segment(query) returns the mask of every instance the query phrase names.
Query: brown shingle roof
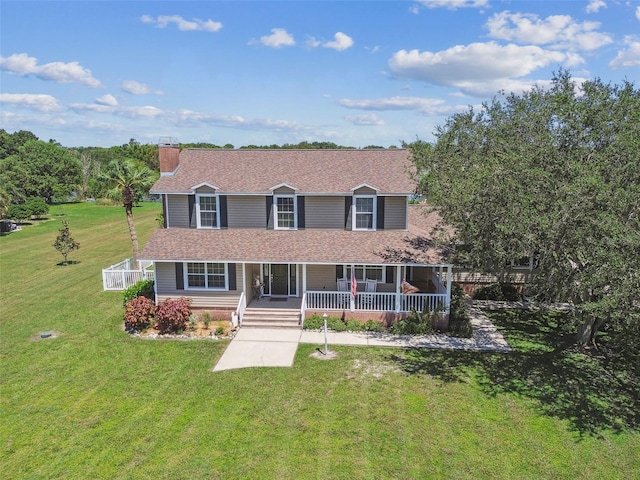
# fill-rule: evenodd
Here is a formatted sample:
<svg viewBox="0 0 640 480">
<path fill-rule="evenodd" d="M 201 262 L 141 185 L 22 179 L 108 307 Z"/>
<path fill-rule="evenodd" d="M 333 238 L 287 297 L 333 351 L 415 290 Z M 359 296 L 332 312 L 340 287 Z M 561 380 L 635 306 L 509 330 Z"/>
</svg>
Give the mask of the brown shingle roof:
<svg viewBox="0 0 640 480">
<path fill-rule="evenodd" d="M 159 229 L 154 233 L 139 258 L 160 261 L 207 261 L 291 263 L 295 262 L 316 263 L 396 264 L 401 263 L 436 264 L 446 263 L 447 251 L 436 246 L 428 232 L 438 219 L 432 215 L 419 217 L 412 205 L 410 218 L 415 217 L 421 224 L 411 225 L 408 231 L 394 230 L 380 231 L 306 230 L 289 231 L 257 229 L 204 230 L 180 228 Z"/>
<path fill-rule="evenodd" d="M 407 150 L 402 149 L 340 150 L 261 150 L 244 149 L 236 150 L 214 149 L 186 149 L 180 152 L 180 165 L 174 176 L 161 176 L 150 192 L 155 193 L 188 192 L 196 185 L 206 182 L 219 188 L 221 193 L 269 193 L 274 186 L 287 184 L 298 189 L 298 193 L 350 194 L 354 187 L 364 184 L 377 188 L 380 194 L 412 194 L 416 185 L 411 179 L 412 164 Z"/>
</svg>

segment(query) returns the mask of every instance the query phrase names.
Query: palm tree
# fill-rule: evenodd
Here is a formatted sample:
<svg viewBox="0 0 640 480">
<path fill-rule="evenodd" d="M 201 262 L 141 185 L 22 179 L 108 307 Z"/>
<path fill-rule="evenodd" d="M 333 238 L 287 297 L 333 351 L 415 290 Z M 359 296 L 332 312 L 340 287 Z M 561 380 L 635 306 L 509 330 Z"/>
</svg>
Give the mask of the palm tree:
<svg viewBox="0 0 640 480">
<path fill-rule="evenodd" d="M 133 206 L 137 195 L 147 193 L 157 178 L 157 174 L 145 166 L 139 165 L 134 160 L 128 159 L 123 160 L 115 160 L 109 163 L 107 170 L 99 176 L 110 188 L 107 192 L 107 196 L 115 200 L 120 200 L 124 206 L 132 244 L 134 269 L 138 269 L 138 243 L 137 236 L 133 219 Z"/>
</svg>

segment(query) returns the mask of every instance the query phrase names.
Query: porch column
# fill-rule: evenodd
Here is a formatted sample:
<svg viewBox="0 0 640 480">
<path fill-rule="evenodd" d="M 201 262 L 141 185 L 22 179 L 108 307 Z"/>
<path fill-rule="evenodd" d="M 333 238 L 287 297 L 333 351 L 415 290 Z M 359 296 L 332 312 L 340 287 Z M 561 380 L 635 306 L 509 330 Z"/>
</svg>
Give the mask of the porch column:
<svg viewBox="0 0 640 480">
<path fill-rule="evenodd" d="M 355 295 L 354 297 L 351 293 L 350 295 L 350 309 L 352 312 L 355 311 Z M 355 277 L 355 267 L 352 263 L 351 268 L 351 276 L 352 282 Z M 351 282 L 349 282 L 349 291 L 351 292 Z M 356 278 L 356 282 L 357 284 L 357 280 Z"/>
<path fill-rule="evenodd" d="M 452 285 L 452 267 L 449 263 L 449 265 L 447 265 L 447 285 L 446 296 L 447 294 L 446 301 L 446 313 L 449 314 L 450 312 L 451 295 Z"/>
<path fill-rule="evenodd" d="M 406 267 L 404 266 L 399 265 L 397 266 L 396 267 L 396 305 L 395 309 L 397 313 L 401 311 L 401 294 L 402 288 L 401 290 L 402 273 L 401 269 Z"/>
<path fill-rule="evenodd" d="M 302 294 L 303 296 L 306 292 L 307 288 L 306 279 L 306 268 L 307 264 L 303 263 L 302 265 L 301 263 L 301 273 L 300 273 L 302 277 Z"/>
</svg>

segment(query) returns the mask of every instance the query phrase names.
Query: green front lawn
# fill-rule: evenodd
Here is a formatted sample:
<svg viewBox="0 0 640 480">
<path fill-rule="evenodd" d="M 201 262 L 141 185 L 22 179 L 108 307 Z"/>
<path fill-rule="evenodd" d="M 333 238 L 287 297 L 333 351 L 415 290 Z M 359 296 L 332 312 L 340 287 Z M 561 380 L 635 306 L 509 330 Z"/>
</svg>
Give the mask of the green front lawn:
<svg viewBox="0 0 640 480">
<path fill-rule="evenodd" d="M 123 208 L 75 204 L 61 207 L 80 249 L 69 256 L 75 265 L 57 266 L 63 258 L 52 246 L 61 222 L 57 217 L 0 238 L 1 311 L 0 322 L 0 473 L 6 479 L 43 478 L 241 478 L 294 479 L 317 478 L 437 478 L 572 479 L 633 478 L 640 469 L 640 442 L 637 389 L 624 388 L 633 373 L 613 371 L 553 344 L 555 324 L 539 317 L 496 314 L 494 319 L 517 350 L 509 354 L 350 347 L 331 347 L 340 354 L 337 360 L 320 361 L 310 357 L 316 347 L 300 344 L 294 367 L 209 372 L 227 345 L 227 341 L 157 341 L 132 338 L 121 330 L 121 294 L 102 291 L 100 269 L 131 255 Z M 159 204 L 146 204 L 133 211 L 142 246 L 156 225 Z M 58 338 L 34 340 L 41 331 L 55 331 Z"/>
</svg>

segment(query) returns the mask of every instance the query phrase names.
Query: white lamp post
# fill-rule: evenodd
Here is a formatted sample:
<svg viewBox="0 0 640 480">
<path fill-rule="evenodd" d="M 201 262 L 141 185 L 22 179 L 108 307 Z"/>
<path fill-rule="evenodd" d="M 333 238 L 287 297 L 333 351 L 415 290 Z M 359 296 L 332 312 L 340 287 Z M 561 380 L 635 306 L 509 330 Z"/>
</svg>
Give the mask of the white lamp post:
<svg viewBox="0 0 640 480">
<path fill-rule="evenodd" d="M 326 312 L 323 314 L 324 326 L 324 342 L 325 340 L 324 354 L 327 355 L 328 353 L 327 331 L 327 320 L 328 316 Z"/>
</svg>

